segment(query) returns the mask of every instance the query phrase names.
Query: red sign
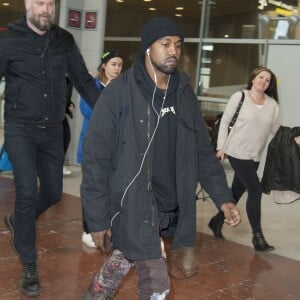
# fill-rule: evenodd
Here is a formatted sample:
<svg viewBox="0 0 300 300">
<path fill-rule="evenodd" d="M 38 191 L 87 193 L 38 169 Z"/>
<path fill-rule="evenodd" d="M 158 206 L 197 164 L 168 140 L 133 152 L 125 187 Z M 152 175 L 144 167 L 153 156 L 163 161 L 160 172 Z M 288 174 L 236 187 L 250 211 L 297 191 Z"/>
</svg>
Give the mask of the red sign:
<svg viewBox="0 0 300 300">
<path fill-rule="evenodd" d="M 91 30 L 95 30 L 97 25 L 97 12 L 93 11 L 87 11 L 89 12 L 85 12 L 85 24 L 84 22 L 85 29 Z"/>
<path fill-rule="evenodd" d="M 81 18 L 82 16 L 81 11 L 72 9 L 70 9 L 68 13 L 68 27 L 75 28 L 81 28 Z"/>
</svg>

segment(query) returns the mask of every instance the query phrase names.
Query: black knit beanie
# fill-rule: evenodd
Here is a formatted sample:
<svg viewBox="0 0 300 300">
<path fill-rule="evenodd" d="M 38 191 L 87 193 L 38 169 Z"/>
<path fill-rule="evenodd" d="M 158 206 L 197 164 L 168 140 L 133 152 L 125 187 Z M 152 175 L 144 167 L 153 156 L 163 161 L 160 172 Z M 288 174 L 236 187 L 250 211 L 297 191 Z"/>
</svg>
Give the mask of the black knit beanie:
<svg viewBox="0 0 300 300">
<path fill-rule="evenodd" d="M 179 36 L 182 40 L 183 42 L 184 38 L 183 32 L 179 25 L 172 19 L 168 17 L 154 17 L 146 22 L 143 26 L 141 30 L 141 53 L 145 53 L 146 49 L 154 42 L 159 39 L 166 36 Z"/>
</svg>

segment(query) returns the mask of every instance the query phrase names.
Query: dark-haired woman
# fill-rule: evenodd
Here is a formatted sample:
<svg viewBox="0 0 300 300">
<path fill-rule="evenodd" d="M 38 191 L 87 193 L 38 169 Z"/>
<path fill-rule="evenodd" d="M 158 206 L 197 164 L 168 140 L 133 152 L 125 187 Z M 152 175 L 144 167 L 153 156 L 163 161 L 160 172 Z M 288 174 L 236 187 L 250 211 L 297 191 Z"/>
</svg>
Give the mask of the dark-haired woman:
<svg viewBox="0 0 300 300">
<path fill-rule="evenodd" d="M 236 203 L 247 190 L 248 194 L 246 205 L 247 216 L 252 230 L 253 236 L 252 242 L 256 251 L 269 251 L 274 250 L 274 247 L 268 244 L 265 240 L 261 226 L 261 202 L 262 190 L 260 181 L 257 172 L 262 152 L 265 147 L 270 134 L 274 135 L 280 126 L 279 119 L 279 112 L 277 86 L 277 80 L 275 74 L 269 69 L 265 67 L 257 67 L 250 75 L 247 87 L 244 91 L 245 97 L 236 122 L 229 134 L 228 131 L 228 126 L 235 112 L 241 97 L 241 92 L 234 93 L 229 100 L 222 118 L 219 131 L 216 156 L 223 161 L 226 154 L 234 171 L 234 176 L 231 189 Z M 222 234 L 222 228 L 224 221 L 224 216 L 222 212 L 218 212 L 210 221 L 208 225 L 213 232 L 216 238 L 224 238 Z"/>
</svg>

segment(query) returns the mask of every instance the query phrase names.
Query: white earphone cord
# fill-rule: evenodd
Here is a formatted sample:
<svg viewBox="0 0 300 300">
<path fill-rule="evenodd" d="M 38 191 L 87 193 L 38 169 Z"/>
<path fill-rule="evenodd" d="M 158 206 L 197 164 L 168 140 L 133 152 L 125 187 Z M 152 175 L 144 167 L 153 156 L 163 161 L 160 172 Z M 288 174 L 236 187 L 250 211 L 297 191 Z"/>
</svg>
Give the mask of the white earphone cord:
<svg viewBox="0 0 300 300">
<path fill-rule="evenodd" d="M 157 88 L 156 83 L 153 93 L 151 102 L 154 110 L 158 117 L 158 119 L 152 135 L 145 151 L 143 155 L 142 161 L 138 171 L 130 182 L 127 186 L 122 196 L 121 201 L 121 207 L 123 206 L 123 202 L 128 190 L 140 174 L 145 160 L 147 154 L 149 150 L 157 130 L 160 120 L 161 116 L 161 112 L 163 108 L 165 102 L 171 74 L 170 74 L 168 78 L 166 89 L 164 95 L 159 114 L 158 113 L 154 107 L 154 101 L 155 93 Z M 118 212 L 112 217 L 111 222 L 111 227 L 113 222 L 114 218 L 120 214 L 120 212 Z M 153 70 L 153 71 L 155 75 L 154 69 L 152 66 Z"/>
</svg>

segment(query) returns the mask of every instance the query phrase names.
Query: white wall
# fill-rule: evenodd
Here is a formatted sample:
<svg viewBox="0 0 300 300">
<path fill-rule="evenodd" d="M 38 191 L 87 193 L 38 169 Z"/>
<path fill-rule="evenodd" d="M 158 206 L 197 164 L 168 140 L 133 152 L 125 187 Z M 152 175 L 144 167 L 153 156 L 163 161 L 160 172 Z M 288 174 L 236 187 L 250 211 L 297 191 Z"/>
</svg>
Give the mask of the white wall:
<svg viewBox="0 0 300 300">
<path fill-rule="evenodd" d="M 299 91 L 300 75 L 300 62 L 299 58 L 300 48 L 300 42 L 299 45 L 270 45 L 268 52 L 267 66 L 276 74 L 278 81 L 279 93 L 280 109 L 282 125 L 291 127 L 300 126 L 300 95 Z"/>
<path fill-rule="evenodd" d="M 277 44 L 268 46 L 267 67 L 271 69 L 277 77 L 278 83 L 278 88 L 280 111 L 281 125 L 291 127 L 300 126 L 300 96 L 299 92 L 300 72 L 300 62 L 299 58 L 300 48 L 300 40 L 298 44 L 283 45 Z M 258 173 L 262 177 L 267 151 L 267 146 L 263 153 Z"/>
</svg>

